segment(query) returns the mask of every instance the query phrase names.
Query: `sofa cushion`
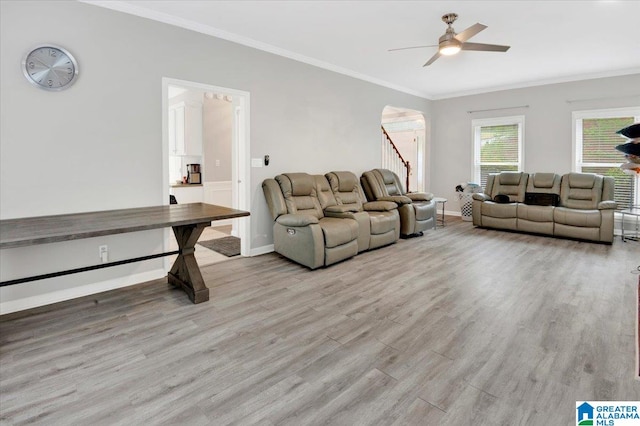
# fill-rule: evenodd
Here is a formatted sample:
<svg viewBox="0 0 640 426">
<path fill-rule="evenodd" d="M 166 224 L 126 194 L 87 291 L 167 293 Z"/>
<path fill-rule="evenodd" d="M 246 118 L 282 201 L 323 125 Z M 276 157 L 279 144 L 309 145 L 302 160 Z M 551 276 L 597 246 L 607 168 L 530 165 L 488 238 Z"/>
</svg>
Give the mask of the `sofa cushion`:
<svg viewBox="0 0 640 426">
<path fill-rule="evenodd" d="M 348 204 L 357 207 L 358 211 L 362 209 L 362 204 L 364 199 L 364 195 L 359 185 L 358 177 L 351 172 L 340 171 L 336 172 L 330 172 L 325 175 L 326 179 L 335 198 L 336 204 Z"/>
<path fill-rule="evenodd" d="M 428 201 L 432 200 L 435 196 L 431 193 L 415 192 L 411 193 L 406 193 L 405 196 L 409 198 L 413 201 Z"/>
<path fill-rule="evenodd" d="M 496 218 L 517 218 L 517 203 L 503 204 L 499 204 L 491 201 L 487 201 L 482 203 L 481 208 L 481 212 L 482 216 L 486 216 Z"/>
<path fill-rule="evenodd" d="M 601 223 L 601 214 L 599 210 L 578 210 L 562 207 L 556 207 L 554 210 L 554 221 L 559 224 L 561 224 L 579 227 L 600 227 Z"/>
<path fill-rule="evenodd" d="M 579 173 L 568 173 L 569 185 L 572 188 L 593 189 L 597 176 L 595 175 Z"/>
<path fill-rule="evenodd" d="M 515 186 L 519 185 L 522 177 L 522 172 L 501 172 L 498 176 L 498 183 L 501 185 L 507 185 L 511 186 L 515 185 Z"/>
<path fill-rule="evenodd" d="M 291 184 L 291 194 L 294 196 L 306 196 L 311 195 L 315 188 L 314 182 L 313 178 L 309 175 L 305 173 L 288 173 L 287 176 L 289 177 Z"/>
<path fill-rule="evenodd" d="M 386 189 L 387 195 L 403 195 L 396 180 L 396 176 L 392 171 L 385 169 L 375 169 L 380 175 L 383 184 Z"/>
<path fill-rule="evenodd" d="M 534 222 L 553 222 L 553 218 L 554 206 L 544 206 L 521 204 L 517 204 L 517 216 L 519 220 L 521 219 Z"/>
<path fill-rule="evenodd" d="M 336 183 L 337 188 L 331 188 L 340 192 L 352 192 L 357 187 L 358 183 L 358 179 L 353 173 L 349 172 L 332 172 L 336 177 Z"/>
<path fill-rule="evenodd" d="M 554 173 L 535 173 L 530 176 L 530 181 L 531 187 L 536 189 L 549 188 L 553 188 L 556 183 L 560 184 L 559 183 L 559 176 Z"/>
<path fill-rule="evenodd" d="M 556 236 L 579 239 L 583 240 L 602 241 L 606 241 L 601 239 L 600 235 L 601 231 L 599 227 L 582 227 L 566 225 L 561 223 L 554 223 L 554 231 L 553 235 Z"/>
<path fill-rule="evenodd" d="M 374 235 L 383 234 L 395 230 L 396 226 L 398 226 L 398 217 L 397 213 L 381 212 L 369 212 L 370 221 L 371 225 L 371 234 Z"/>
<path fill-rule="evenodd" d="M 598 175 L 581 173 L 569 173 L 562 177 L 560 197 L 560 205 L 567 208 L 588 210 L 597 209 L 599 203 L 602 199 L 603 185 L 603 177 Z"/>
<path fill-rule="evenodd" d="M 497 195 L 500 194 L 509 196 L 509 200 L 512 202 L 523 202 L 528 178 L 528 174 L 521 172 L 501 172 L 495 176 L 491 187 L 491 191 L 490 195 L 492 199 Z M 489 184 L 487 184 L 487 189 L 489 189 Z"/>
<path fill-rule="evenodd" d="M 324 217 L 319 222 L 323 232 L 326 247 L 335 247 L 357 239 L 358 235 L 358 224 L 355 220 L 340 218 Z"/>
<path fill-rule="evenodd" d="M 322 209 L 325 210 L 330 207 L 335 206 L 338 204 L 329 184 L 329 183 L 324 175 L 314 175 L 315 182 L 316 188 L 316 192 L 318 200 Z"/>
<path fill-rule="evenodd" d="M 389 201 L 374 201 L 370 202 L 367 202 L 362 205 L 365 211 L 373 212 L 374 211 L 392 211 L 397 209 L 397 204 L 393 202 Z"/>
<path fill-rule="evenodd" d="M 551 221 L 549 222 L 543 221 L 531 221 L 519 218 L 517 220 L 517 231 L 550 235 L 553 235 L 555 223 Z"/>
<path fill-rule="evenodd" d="M 490 228 L 516 230 L 518 230 L 517 225 L 517 220 L 515 217 L 509 218 L 499 218 L 486 216 L 482 218 L 482 222 L 483 226 Z"/>
<path fill-rule="evenodd" d="M 321 218 L 323 214 L 317 194 L 314 177 L 305 173 L 289 173 L 276 176 L 275 179 L 278 183 L 281 189 L 284 198 L 288 213 L 296 213 L 309 214 Z"/>
</svg>

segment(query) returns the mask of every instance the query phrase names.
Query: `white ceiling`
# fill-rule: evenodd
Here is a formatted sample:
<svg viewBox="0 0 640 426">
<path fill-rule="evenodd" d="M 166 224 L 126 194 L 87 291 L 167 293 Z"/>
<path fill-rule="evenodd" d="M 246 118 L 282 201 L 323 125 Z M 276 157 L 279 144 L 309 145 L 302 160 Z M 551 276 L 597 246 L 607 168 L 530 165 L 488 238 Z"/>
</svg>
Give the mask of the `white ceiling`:
<svg viewBox="0 0 640 426">
<path fill-rule="evenodd" d="M 258 48 L 430 99 L 437 99 L 510 88 L 599 77 L 640 73 L 640 36 L 638 32 L 640 1 L 539 1 L 212 1 L 89 1 L 93 4 L 177 25 Z M 442 57 L 429 67 L 421 67 L 436 51 L 436 47 L 393 52 L 387 52 L 390 48 L 435 44 L 446 28 L 440 17 L 449 11 L 460 15 L 454 26 L 457 33 L 478 22 L 489 27 L 470 40 L 474 42 L 511 45 L 507 53 L 463 51 L 453 57 Z"/>
</svg>

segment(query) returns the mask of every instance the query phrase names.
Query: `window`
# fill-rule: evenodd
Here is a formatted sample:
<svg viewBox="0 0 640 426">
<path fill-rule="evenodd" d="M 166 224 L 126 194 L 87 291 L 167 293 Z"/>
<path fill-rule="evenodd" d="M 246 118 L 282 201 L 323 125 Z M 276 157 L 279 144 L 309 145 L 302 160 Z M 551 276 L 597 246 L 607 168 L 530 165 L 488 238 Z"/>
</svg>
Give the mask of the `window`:
<svg viewBox="0 0 640 426">
<path fill-rule="evenodd" d="M 640 121 L 640 108 L 626 108 L 618 109 L 573 112 L 574 128 L 574 170 L 578 172 L 593 173 L 613 177 L 615 181 L 615 191 L 614 198 L 618 205 L 618 210 L 627 208 L 633 204 L 640 204 L 640 192 L 635 177 L 622 172 L 619 166 L 627 161 L 622 153 L 616 150 L 615 146 L 625 143 L 628 140 L 615 132 L 634 123 Z"/>
<path fill-rule="evenodd" d="M 474 169 L 473 174 L 475 183 L 479 183 L 484 188 L 486 184 L 487 176 L 491 173 L 498 173 L 502 171 L 521 171 L 523 163 L 524 116 L 513 116 L 488 119 L 480 119 L 472 121 L 474 143 Z"/>
</svg>

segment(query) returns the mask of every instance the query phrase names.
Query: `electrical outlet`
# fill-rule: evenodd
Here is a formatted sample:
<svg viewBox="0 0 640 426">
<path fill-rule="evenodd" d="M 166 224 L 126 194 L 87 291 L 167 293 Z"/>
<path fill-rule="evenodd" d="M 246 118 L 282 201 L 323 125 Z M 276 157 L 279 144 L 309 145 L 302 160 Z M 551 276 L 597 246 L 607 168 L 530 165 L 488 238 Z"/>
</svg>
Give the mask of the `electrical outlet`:
<svg viewBox="0 0 640 426">
<path fill-rule="evenodd" d="M 108 246 L 106 245 L 102 245 L 100 246 L 99 247 L 99 256 L 101 260 L 102 263 L 107 263 L 108 261 Z"/>
</svg>

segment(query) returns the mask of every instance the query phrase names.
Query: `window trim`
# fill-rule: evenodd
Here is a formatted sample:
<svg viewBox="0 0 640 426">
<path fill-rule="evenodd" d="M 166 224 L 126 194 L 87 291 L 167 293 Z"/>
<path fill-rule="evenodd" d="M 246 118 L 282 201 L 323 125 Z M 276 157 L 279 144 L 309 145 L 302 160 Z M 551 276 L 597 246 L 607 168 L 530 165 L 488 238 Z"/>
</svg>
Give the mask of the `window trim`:
<svg viewBox="0 0 640 426">
<path fill-rule="evenodd" d="M 515 116 L 510 116 L 476 119 L 472 120 L 471 124 L 473 149 L 472 152 L 473 157 L 471 174 L 472 178 L 472 182 L 481 184 L 481 165 L 512 165 L 517 166 L 517 171 L 521 172 L 524 168 L 524 154 L 525 118 L 524 114 Z M 518 161 L 509 163 L 480 163 L 480 150 L 481 146 L 480 133 L 482 127 L 502 125 L 513 125 L 518 124 Z"/>
<path fill-rule="evenodd" d="M 622 163 L 582 163 L 582 120 L 587 119 L 600 119 L 632 116 L 636 122 L 640 122 L 640 107 L 623 107 L 621 108 L 614 108 L 591 110 L 586 110 L 572 111 L 572 160 L 571 171 L 581 173 L 581 167 L 620 167 Z M 634 190 L 635 198 L 632 202 L 635 206 L 640 204 L 640 186 L 637 179 L 633 182 L 635 186 Z M 626 139 L 621 137 L 620 144 L 625 143 Z"/>
</svg>

